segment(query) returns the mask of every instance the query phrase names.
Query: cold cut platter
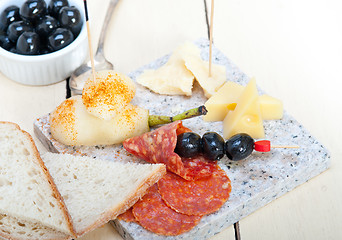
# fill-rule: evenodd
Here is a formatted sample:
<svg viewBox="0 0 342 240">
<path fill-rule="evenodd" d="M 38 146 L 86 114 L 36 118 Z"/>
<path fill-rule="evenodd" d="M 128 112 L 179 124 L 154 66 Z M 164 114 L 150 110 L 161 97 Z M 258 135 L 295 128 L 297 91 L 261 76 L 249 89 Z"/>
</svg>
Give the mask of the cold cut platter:
<svg viewBox="0 0 342 240">
<path fill-rule="evenodd" d="M 330 157 L 326 148 L 320 143 L 297 121 L 285 111 L 281 120 L 268 120 L 264 121 L 265 138 L 276 144 L 292 144 L 299 145 L 300 149 L 277 149 L 263 153 L 254 151 L 249 157 L 240 161 L 231 161 L 225 156 L 218 162 L 218 166 L 222 169 L 229 178 L 229 182 L 231 189 L 229 197 L 219 209 L 194 220 L 196 224 L 192 229 L 181 234 L 173 236 L 164 236 L 156 234 L 134 222 L 128 222 L 120 219 L 116 219 L 110 222 L 118 231 L 124 239 L 207 239 L 286 193 L 324 171 L 329 167 Z M 144 162 L 125 150 L 122 144 L 90 146 L 67 146 L 55 140 L 51 135 L 49 115 L 38 118 L 34 123 L 34 131 L 43 144 L 52 152 L 67 153 L 92 156 L 95 160 L 101 158 L 113 161 L 123 161 Z M 197 107 L 204 104 L 207 99 L 201 88 L 196 83 L 193 88 L 191 96 L 163 95 L 155 93 L 137 83 L 135 96 L 131 103 L 148 109 L 150 114 L 165 115 L 175 115 L 185 110 Z M 226 68 L 226 78 L 242 85 L 246 85 L 250 79 L 245 74 L 217 49 L 213 48 L 213 62 Z M 201 116 L 182 121 L 185 127 L 196 133 L 202 135 L 206 132 L 216 132 L 223 135 L 222 122 L 205 122 Z M 134 81 L 147 69 L 156 69 L 164 65 L 171 56 L 167 55 L 129 74 L 130 78 Z M 194 43 L 200 48 L 202 59 L 208 59 L 208 52 L 209 44 L 207 40 L 199 40 Z M 214 189 L 217 182 L 228 184 L 228 180 L 218 173 L 216 178 L 210 186 Z M 160 183 L 159 188 L 167 192 L 171 184 L 166 182 L 165 184 Z M 156 195 L 150 192 L 148 196 L 156 202 Z M 195 206 L 191 211 L 198 211 Z M 258 88 L 259 93 L 264 92 Z M 177 202 L 182 200 L 172 199 Z"/>
</svg>

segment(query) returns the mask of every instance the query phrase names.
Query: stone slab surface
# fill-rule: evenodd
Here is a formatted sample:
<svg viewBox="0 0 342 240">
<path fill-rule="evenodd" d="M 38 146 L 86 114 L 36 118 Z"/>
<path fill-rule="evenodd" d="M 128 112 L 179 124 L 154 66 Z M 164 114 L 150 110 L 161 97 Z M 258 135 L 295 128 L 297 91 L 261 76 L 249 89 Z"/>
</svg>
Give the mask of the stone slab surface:
<svg viewBox="0 0 342 240">
<path fill-rule="evenodd" d="M 154 240 L 165 239 L 207 239 L 255 211 L 324 171 L 330 166 L 330 156 L 328 150 L 311 135 L 304 127 L 285 111 L 283 119 L 274 121 L 264 121 L 266 138 L 276 145 L 299 145 L 300 149 L 274 149 L 268 153 L 261 153 L 255 152 L 247 159 L 237 162 L 230 161 L 226 157 L 221 160 L 219 164 L 227 173 L 232 183 L 232 190 L 230 198 L 219 211 L 203 217 L 199 224 L 192 230 L 179 236 L 171 237 L 159 236 L 144 229 L 139 225 L 118 220 L 111 221 L 111 223 L 125 239 L 141 240 L 146 239 Z M 111 146 L 77 147 L 66 146 L 54 140 L 51 136 L 48 115 L 36 119 L 34 123 L 35 134 L 48 149 L 53 152 L 77 154 L 85 154 L 94 158 L 102 158 L 113 161 L 132 161 L 139 162 L 140 160 L 128 154 L 121 145 Z M 200 87 L 195 84 L 192 97 L 174 96 L 164 96 L 155 94 L 139 85 L 133 103 L 150 110 L 150 114 L 169 115 L 174 115 L 186 110 L 203 104 L 206 100 Z M 225 66 L 227 70 L 227 79 L 245 85 L 249 78 L 242 72 L 225 56 L 218 50 L 213 48 L 213 62 Z M 203 121 L 201 117 L 182 121 L 184 125 L 200 135 L 208 131 L 215 131 L 222 134 L 222 122 L 208 123 Z M 129 74 L 133 80 L 147 68 L 158 68 L 166 62 L 169 56 L 167 55 Z M 199 39 L 196 43 L 202 51 L 202 58 L 208 60 L 208 41 Z"/>
</svg>

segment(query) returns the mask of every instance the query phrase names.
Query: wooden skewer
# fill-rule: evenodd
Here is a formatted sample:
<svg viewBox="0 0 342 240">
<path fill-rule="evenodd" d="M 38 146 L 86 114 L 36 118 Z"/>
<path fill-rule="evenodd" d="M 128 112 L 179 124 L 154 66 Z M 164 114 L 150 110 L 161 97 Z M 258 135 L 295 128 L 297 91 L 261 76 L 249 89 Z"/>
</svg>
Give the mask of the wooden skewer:
<svg viewBox="0 0 342 240">
<path fill-rule="evenodd" d="M 95 74 L 94 57 L 92 47 L 91 36 L 89 22 L 89 18 L 88 13 L 87 4 L 86 0 L 84 0 L 84 5 L 86 21 L 87 30 L 88 40 L 89 50 L 90 58 L 91 62 L 92 74 L 93 81 L 95 81 Z"/>
<path fill-rule="evenodd" d="M 300 148 L 300 146 L 296 145 L 271 145 L 271 148 Z"/>
<path fill-rule="evenodd" d="M 210 22 L 209 39 L 210 40 L 209 47 L 209 77 L 213 76 L 212 75 L 212 50 L 213 34 L 213 23 L 214 7 L 214 0 L 212 0 L 211 3 L 211 13 Z"/>
</svg>

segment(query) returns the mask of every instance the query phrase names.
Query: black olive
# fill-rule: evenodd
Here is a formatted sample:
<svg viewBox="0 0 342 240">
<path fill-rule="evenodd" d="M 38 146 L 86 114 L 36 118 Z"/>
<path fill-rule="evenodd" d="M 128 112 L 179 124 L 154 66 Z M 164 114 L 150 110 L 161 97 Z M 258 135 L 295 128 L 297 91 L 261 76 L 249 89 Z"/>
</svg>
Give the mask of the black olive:
<svg viewBox="0 0 342 240">
<path fill-rule="evenodd" d="M 217 160 L 221 159 L 224 155 L 224 144 L 225 146 L 224 140 L 218 133 L 212 132 L 206 132 L 202 137 L 202 145 L 203 149 L 202 150 L 205 157 L 210 160 Z"/>
<path fill-rule="evenodd" d="M 9 51 L 13 53 L 17 53 L 16 47 L 14 45 Z"/>
<path fill-rule="evenodd" d="M 59 15 L 59 20 L 61 27 L 67 28 L 71 30 L 75 37 L 76 38 L 80 32 L 82 27 L 83 22 L 82 19 L 80 12 L 76 7 L 72 6 L 70 7 L 64 7 L 60 10 Z"/>
<path fill-rule="evenodd" d="M 23 21 L 19 21 L 11 23 L 8 28 L 7 33 L 8 36 L 11 41 L 15 43 L 19 37 L 23 32 L 29 32 L 33 31 L 33 27 L 28 22 L 21 20 Z"/>
<path fill-rule="evenodd" d="M 241 160 L 248 157 L 253 151 L 254 147 L 254 139 L 250 136 L 249 135 L 244 133 L 240 133 L 233 136 L 228 140 L 227 141 L 225 145 L 225 149 L 227 157 L 232 160 L 235 161 Z"/>
<path fill-rule="evenodd" d="M 74 39 L 74 37 L 71 31 L 67 29 L 63 28 L 57 28 L 48 38 L 48 48 L 52 51 L 56 51 L 61 49 L 65 47 L 71 43 Z"/>
<path fill-rule="evenodd" d="M 192 132 L 188 132 L 180 134 L 177 137 L 177 142 L 176 146 L 175 151 L 179 156 L 188 158 L 198 156 L 201 152 L 201 139 L 200 135 L 197 134 Z"/>
<path fill-rule="evenodd" d="M 17 41 L 16 50 L 18 54 L 29 55 L 36 55 L 39 53 L 40 41 L 39 36 L 37 33 L 33 32 L 23 32 L 25 33 L 21 34 Z"/>
<path fill-rule="evenodd" d="M 39 55 L 42 55 L 47 54 L 51 52 L 48 48 L 42 47 L 39 51 Z"/>
<path fill-rule="evenodd" d="M 69 4 L 67 0 L 51 0 L 48 7 L 48 11 L 50 15 L 58 19 L 59 15 L 59 13 L 60 9 L 66 6 L 69 6 Z"/>
<path fill-rule="evenodd" d="M 58 21 L 54 18 L 50 16 L 46 15 L 39 20 L 36 26 L 36 31 L 40 36 L 43 39 L 47 38 L 58 26 Z"/>
<path fill-rule="evenodd" d="M 10 40 L 7 35 L 3 34 L 0 34 L 0 47 L 4 48 L 6 50 L 10 51 L 11 49 L 11 47 L 12 49 L 14 45 Z"/>
<path fill-rule="evenodd" d="M 15 6 L 16 5 L 12 5 L 8 7 L 1 13 L 0 18 L 0 29 L 6 31 L 7 27 L 12 23 L 21 20 L 21 18 L 19 12 L 19 7 Z"/>
<path fill-rule="evenodd" d="M 39 18 L 43 16 L 47 13 L 47 9 L 46 2 L 43 0 L 26 0 L 22 5 L 20 9 L 20 13 L 21 17 L 27 20 L 32 22 L 36 22 Z"/>
</svg>

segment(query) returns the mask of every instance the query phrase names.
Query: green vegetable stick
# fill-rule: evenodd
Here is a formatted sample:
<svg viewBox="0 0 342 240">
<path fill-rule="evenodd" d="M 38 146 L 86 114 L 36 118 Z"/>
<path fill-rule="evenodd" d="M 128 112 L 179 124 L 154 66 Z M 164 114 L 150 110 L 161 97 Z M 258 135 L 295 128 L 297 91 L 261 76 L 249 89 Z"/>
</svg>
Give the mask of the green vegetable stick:
<svg viewBox="0 0 342 240">
<path fill-rule="evenodd" d="M 206 115 L 207 111 L 207 110 L 203 104 L 202 106 L 192 109 L 191 109 L 179 114 L 172 117 L 168 116 L 150 115 L 149 116 L 148 122 L 150 127 L 156 126 L 158 125 L 170 123 L 178 120 L 182 120 L 192 118 L 197 116 Z"/>
</svg>

